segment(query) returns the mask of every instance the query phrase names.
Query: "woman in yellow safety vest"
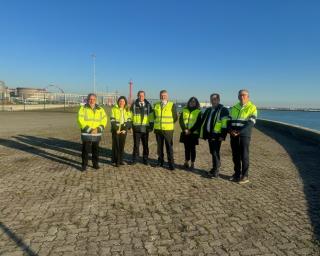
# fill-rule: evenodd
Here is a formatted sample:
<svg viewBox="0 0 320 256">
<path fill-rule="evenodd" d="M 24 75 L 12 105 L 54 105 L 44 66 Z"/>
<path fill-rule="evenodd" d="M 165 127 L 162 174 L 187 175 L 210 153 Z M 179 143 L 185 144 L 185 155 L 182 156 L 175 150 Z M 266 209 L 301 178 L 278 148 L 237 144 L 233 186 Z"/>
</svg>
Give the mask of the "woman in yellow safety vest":
<svg viewBox="0 0 320 256">
<path fill-rule="evenodd" d="M 132 129 L 131 128 L 131 120 L 132 116 L 131 111 L 128 110 L 127 105 L 127 101 L 126 97 L 122 96 L 117 100 L 117 104 L 112 108 L 110 117 L 112 137 L 112 164 L 113 162 L 117 168 L 121 165 L 124 165 L 123 159 L 125 142 L 128 130 Z"/>
<path fill-rule="evenodd" d="M 190 168 L 192 169 L 194 168 L 194 164 L 196 157 L 196 147 L 199 143 L 199 129 L 201 125 L 201 114 L 200 105 L 198 99 L 194 97 L 191 97 L 188 102 L 186 107 L 184 107 L 180 115 L 179 119 L 179 123 L 182 131 L 180 137 L 180 143 L 184 143 L 185 151 L 185 159 L 184 168 L 189 168 L 189 161 L 191 160 Z"/>
</svg>

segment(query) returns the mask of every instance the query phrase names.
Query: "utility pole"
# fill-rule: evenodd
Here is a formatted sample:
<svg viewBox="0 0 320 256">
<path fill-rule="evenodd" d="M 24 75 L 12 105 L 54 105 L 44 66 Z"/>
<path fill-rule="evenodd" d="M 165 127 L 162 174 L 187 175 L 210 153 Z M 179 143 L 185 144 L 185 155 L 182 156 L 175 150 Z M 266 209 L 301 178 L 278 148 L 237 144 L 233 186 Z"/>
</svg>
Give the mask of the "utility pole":
<svg viewBox="0 0 320 256">
<path fill-rule="evenodd" d="M 95 68 L 96 70 L 95 64 L 96 56 L 94 53 L 90 56 L 92 56 L 93 62 L 93 93 L 96 93 L 96 77 L 94 76 L 96 76 L 95 72 L 96 74 Z"/>
</svg>

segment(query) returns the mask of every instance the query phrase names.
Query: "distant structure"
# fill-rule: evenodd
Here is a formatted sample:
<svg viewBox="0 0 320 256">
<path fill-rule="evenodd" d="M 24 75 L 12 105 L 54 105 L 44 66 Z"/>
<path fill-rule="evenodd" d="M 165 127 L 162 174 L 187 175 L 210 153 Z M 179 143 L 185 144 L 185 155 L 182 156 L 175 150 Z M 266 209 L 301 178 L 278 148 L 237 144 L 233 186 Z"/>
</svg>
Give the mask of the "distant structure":
<svg viewBox="0 0 320 256">
<path fill-rule="evenodd" d="M 2 103 L 4 103 L 10 101 L 10 92 L 4 81 L 0 81 L 0 99 Z"/>
<path fill-rule="evenodd" d="M 16 90 L 16 94 L 15 96 L 22 99 L 35 100 L 43 99 L 45 95 L 46 91 L 45 89 L 32 88 L 22 87 L 17 87 Z"/>
<path fill-rule="evenodd" d="M 128 104 L 131 105 L 133 100 L 133 83 L 132 78 L 129 82 L 129 91 Z"/>
<path fill-rule="evenodd" d="M 200 107 L 203 108 L 211 107 L 211 103 L 208 101 L 204 102 L 200 102 Z"/>
<path fill-rule="evenodd" d="M 35 88 L 25 87 L 9 88 L 6 86 L 4 81 L 0 81 L 0 103 L 19 104 L 23 103 L 34 104 L 41 104 L 45 102 L 47 104 L 55 104 L 60 103 L 75 104 L 84 103 L 87 97 L 87 94 L 66 93 L 61 89 L 57 92 L 53 92 L 48 90 L 49 86 L 45 88 Z M 117 92 L 97 92 L 97 99 L 99 104 L 108 105 L 114 105 L 119 97 L 119 93 Z M 58 88 L 60 87 L 54 86 Z"/>
</svg>

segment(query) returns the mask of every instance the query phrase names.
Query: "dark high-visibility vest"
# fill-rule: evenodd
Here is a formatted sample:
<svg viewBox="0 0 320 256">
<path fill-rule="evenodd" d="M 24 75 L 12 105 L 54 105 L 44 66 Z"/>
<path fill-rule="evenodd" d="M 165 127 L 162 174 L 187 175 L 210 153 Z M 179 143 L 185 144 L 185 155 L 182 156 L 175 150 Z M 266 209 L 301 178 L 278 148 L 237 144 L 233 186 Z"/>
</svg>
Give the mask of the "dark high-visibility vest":
<svg viewBox="0 0 320 256">
<path fill-rule="evenodd" d="M 218 109 L 218 110 L 215 114 L 215 115 L 210 118 L 214 118 L 209 121 L 213 122 L 212 130 L 211 132 L 218 134 L 220 134 L 222 130 L 222 129 L 227 128 L 229 117 L 227 116 L 221 118 L 221 116 L 220 115 L 223 108 L 224 107 L 222 107 Z M 211 111 L 215 111 L 211 109 L 211 110 L 206 117 L 203 123 L 202 124 L 200 131 L 200 137 L 203 138 L 203 133 L 204 129 L 207 129 L 207 127 L 205 127 L 206 122 L 207 124 L 207 119 L 210 117 L 211 113 Z"/>
<path fill-rule="evenodd" d="M 141 113 L 137 113 L 136 109 L 140 107 L 136 106 L 135 104 L 132 108 L 133 111 L 132 116 L 133 126 L 145 126 L 149 125 L 150 122 L 153 122 L 153 115 L 154 114 L 150 113 L 150 106 L 149 104 L 145 104 L 143 107 L 144 109 L 144 113 L 143 117 L 141 117 Z"/>
</svg>

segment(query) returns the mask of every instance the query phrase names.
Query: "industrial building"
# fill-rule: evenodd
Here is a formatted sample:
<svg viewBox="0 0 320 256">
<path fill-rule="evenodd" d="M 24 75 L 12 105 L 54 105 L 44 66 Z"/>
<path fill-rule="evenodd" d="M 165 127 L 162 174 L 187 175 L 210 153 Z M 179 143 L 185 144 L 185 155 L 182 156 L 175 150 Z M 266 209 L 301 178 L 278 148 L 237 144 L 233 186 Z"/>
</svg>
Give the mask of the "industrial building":
<svg viewBox="0 0 320 256">
<path fill-rule="evenodd" d="M 34 88 L 26 87 L 8 88 L 4 81 L 0 81 L 0 100 L 2 104 L 19 104 L 23 103 L 32 104 L 43 104 L 44 102 L 47 104 L 51 104 L 66 103 L 67 105 L 74 104 L 84 103 L 88 94 L 66 93 L 61 89 L 57 92 L 52 92 L 47 89 L 50 87 L 44 88 Z M 97 99 L 100 104 L 107 105 L 111 105 L 115 104 L 119 96 L 119 92 L 97 92 Z"/>
</svg>

